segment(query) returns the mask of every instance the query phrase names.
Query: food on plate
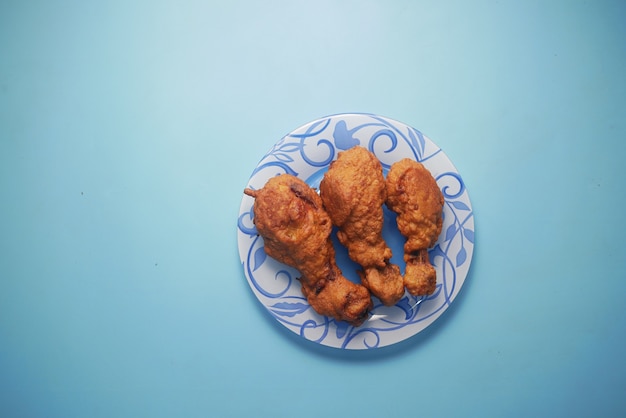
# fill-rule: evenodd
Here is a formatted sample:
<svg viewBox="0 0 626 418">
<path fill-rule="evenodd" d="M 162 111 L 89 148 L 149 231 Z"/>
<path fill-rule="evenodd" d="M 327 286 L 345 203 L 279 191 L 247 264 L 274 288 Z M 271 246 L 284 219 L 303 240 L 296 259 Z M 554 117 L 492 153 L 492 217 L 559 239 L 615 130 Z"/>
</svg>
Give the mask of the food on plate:
<svg viewBox="0 0 626 418">
<path fill-rule="evenodd" d="M 364 286 L 352 282 L 343 276 L 335 261 L 335 252 L 331 239 L 332 221 L 324 209 L 320 196 L 302 180 L 290 174 L 282 174 L 268 180 L 264 187 L 258 190 L 245 189 L 244 193 L 254 198 L 254 220 L 258 233 L 263 237 L 265 250 L 268 255 L 281 262 L 297 269 L 301 275 L 300 280 L 302 292 L 313 309 L 321 315 L 326 315 L 358 327 L 366 320 L 373 305 L 369 291 Z"/>
<path fill-rule="evenodd" d="M 334 225 L 338 227 L 337 238 L 348 250 L 349 257 L 364 269 L 358 272 L 362 284 L 385 305 L 390 306 L 394 305 L 404 296 L 404 286 L 400 268 L 389 261 L 392 256 L 392 252 L 383 239 L 382 233 L 384 222 L 383 205 L 386 199 L 386 186 L 381 164 L 374 154 L 362 147 L 356 146 L 346 151 L 340 152 L 336 160 L 331 163 L 320 184 L 320 197 Z"/>
<path fill-rule="evenodd" d="M 409 293 L 415 296 L 432 294 L 436 288 L 436 272 L 429 260 L 428 249 L 435 245 L 442 228 L 442 214 L 444 199 L 441 191 L 432 175 L 421 163 L 405 158 L 392 165 L 386 179 L 387 191 L 387 207 L 397 213 L 397 223 L 399 231 L 406 239 L 404 246 L 404 260 L 406 264 L 404 278 L 404 284 Z"/>
</svg>

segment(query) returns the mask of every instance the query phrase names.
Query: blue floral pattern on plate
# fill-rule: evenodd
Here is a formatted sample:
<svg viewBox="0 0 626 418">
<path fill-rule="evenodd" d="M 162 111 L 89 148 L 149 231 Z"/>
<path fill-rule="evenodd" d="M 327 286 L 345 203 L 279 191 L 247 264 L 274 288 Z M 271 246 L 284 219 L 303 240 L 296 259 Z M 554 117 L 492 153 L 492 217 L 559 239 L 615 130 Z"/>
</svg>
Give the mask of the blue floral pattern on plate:
<svg viewBox="0 0 626 418">
<path fill-rule="evenodd" d="M 329 165 L 341 151 L 357 146 L 366 147 L 378 157 L 382 164 L 385 175 L 394 162 L 407 157 L 421 162 L 432 172 L 444 195 L 443 226 L 438 242 L 429 252 L 430 259 L 437 272 L 437 289 L 433 295 L 416 298 L 407 293 L 394 307 L 386 307 L 373 297 L 375 306 L 371 318 L 358 328 L 315 313 L 301 294 L 298 271 L 267 256 L 263 246 L 263 238 L 258 235 L 253 222 L 253 198 L 243 195 L 238 220 L 238 246 L 244 273 L 254 294 L 276 320 L 292 331 L 313 342 L 340 349 L 370 349 L 394 344 L 415 335 L 433 323 L 449 306 L 459 292 L 466 278 L 472 258 L 475 232 L 473 212 L 468 193 L 462 178 L 446 155 L 427 137 L 417 130 L 395 120 L 371 114 L 340 114 L 322 118 L 309 123 L 284 136 L 260 161 L 250 177 L 247 187 L 259 190 L 272 176 L 288 173 L 303 179 L 312 187 L 318 187 Z M 404 271 L 403 250 L 404 239 L 397 230 L 394 213 L 384 208 L 385 220 L 383 235 L 394 254 L 391 260 Z M 345 250 L 333 236 L 338 264 L 348 279 L 358 282 L 357 265 L 350 261 Z"/>
</svg>

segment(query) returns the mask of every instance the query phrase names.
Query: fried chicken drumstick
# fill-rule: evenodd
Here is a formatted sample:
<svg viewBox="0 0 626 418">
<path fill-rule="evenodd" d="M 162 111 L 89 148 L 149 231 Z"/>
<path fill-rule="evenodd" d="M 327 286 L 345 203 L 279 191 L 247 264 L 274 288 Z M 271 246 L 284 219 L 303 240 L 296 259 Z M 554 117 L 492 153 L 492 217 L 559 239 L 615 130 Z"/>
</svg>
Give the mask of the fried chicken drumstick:
<svg viewBox="0 0 626 418">
<path fill-rule="evenodd" d="M 410 159 L 403 159 L 392 165 L 386 179 L 387 191 L 387 207 L 398 214 L 397 219 L 398 229 L 406 239 L 404 247 L 404 259 L 406 263 L 404 279 L 404 285 L 411 294 L 415 296 L 432 294 L 436 288 L 436 271 L 430 263 L 427 249 L 435 245 L 442 228 L 442 212 L 444 200 L 442 193 L 432 175 L 422 164 Z"/>
<path fill-rule="evenodd" d="M 332 223 L 322 204 L 321 198 L 311 187 L 297 177 L 287 174 L 283 174 L 270 179 L 261 190 L 244 189 L 244 193 L 255 198 L 254 207 L 254 222 L 259 233 L 264 239 L 265 250 L 268 255 L 281 262 L 299 270 L 302 293 L 316 312 L 358 326 L 364 322 L 373 306 L 369 291 L 363 286 L 350 281 L 343 276 L 335 260 L 335 252 L 330 238 Z"/>
<path fill-rule="evenodd" d="M 384 222 L 383 207 L 386 197 L 386 187 L 381 164 L 375 156 L 365 148 L 357 146 L 338 154 L 338 158 L 332 162 L 320 185 L 320 195 L 333 224 L 338 227 L 337 237 L 342 244 L 347 247 L 350 258 L 361 266 L 363 270 L 358 272 L 363 285 L 385 305 L 392 306 L 404 295 L 403 279 L 399 267 L 389 262 L 392 252 L 383 239 L 382 232 Z"/>
</svg>

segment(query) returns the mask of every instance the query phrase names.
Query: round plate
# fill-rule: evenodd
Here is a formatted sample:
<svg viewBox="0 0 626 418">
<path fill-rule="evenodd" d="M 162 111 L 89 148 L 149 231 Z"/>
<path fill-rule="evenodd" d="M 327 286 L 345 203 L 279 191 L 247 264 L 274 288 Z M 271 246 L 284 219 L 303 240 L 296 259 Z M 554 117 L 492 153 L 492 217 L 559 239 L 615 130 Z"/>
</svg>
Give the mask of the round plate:
<svg viewBox="0 0 626 418">
<path fill-rule="evenodd" d="M 472 208 L 464 182 L 450 160 L 431 140 L 415 129 L 395 120 L 371 114 L 339 114 L 318 119 L 295 130 L 284 137 L 262 158 L 250 177 L 247 188 L 261 189 L 269 178 L 284 173 L 289 173 L 302 179 L 316 189 L 326 171 L 339 152 L 355 146 L 365 147 L 375 154 L 381 162 L 385 176 L 392 163 L 407 157 L 422 162 L 435 178 L 444 195 L 443 226 L 438 242 L 429 252 L 431 262 L 437 271 L 437 287 L 435 293 L 426 297 L 414 297 L 407 293 L 394 307 L 385 307 L 373 296 L 374 307 L 371 317 L 358 328 L 318 314 L 312 309 L 301 293 L 297 270 L 280 263 L 265 254 L 262 237 L 258 236 L 253 221 L 253 198 L 243 195 L 238 220 L 238 244 L 243 270 L 253 292 L 274 318 L 290 330 L 311 341 L 328 346 L 344 349 L 370 349 L 394 344 L 415 335 L 430 325 L 447 309 L 462 287 L 470 266 L 474 242 L 474 222 Z M 391 260 L 404 272 L 403 250 L 404 238 L 398 232 L 394 213 L 384 207 L 385 220 L 383 236 L 394 254 Z M 333 240 L 337 254 L 337 262 L 345 277 L 358 283 L 358 266 L 348 258 L 346 249 L 339 244 L 333 230 Z"/>
</svg>

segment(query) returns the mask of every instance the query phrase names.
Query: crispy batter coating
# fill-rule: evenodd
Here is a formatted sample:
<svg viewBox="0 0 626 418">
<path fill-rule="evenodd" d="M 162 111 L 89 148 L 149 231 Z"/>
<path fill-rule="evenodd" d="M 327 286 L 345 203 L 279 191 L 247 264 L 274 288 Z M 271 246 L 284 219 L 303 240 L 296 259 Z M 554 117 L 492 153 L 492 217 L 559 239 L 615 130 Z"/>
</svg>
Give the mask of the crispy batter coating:
<svg viewBox="0 0 626 418">
<path fill-rule="evenodd" d="M 254 209 L 254 222 L 260 235 L 264 238 L 265 251 L 270 256 L 283 263 L 298 269 L 301 274 L 300 280 L 303 294 L 316 312 L 359 327 L 366 319 L 373 305 L 370 294 L 365 287 L 350 281 L 343 276 L 335 260 L 335 252 L 330 237 L 332 226 L 331 220 L 324 209 L 319 195 L 301 179 L 288 174 L 283 174 L 270 179 L 261 190 L 244 189 L 244 193 L 255 198 Z"/>
<path fill-rule="evenodd" d="M 407 158 L 393 164 L 387 176 L 387 205 L 390 209 L 398 214 L 397 223 L 400 233 L 406 237 L 404 248 L 404 258 L 406 265 L 404 280 L 404 285 L 413 296 L 432 294 L 436 288 L 436 271 L 430 263 L 427 250 L 435 244 L 441 231 L 442 225 L 442 212 L 444 200 L 442 193 L 430 172 L 420 163 Z"/>
<path fill-rule="evenodd" d="M 362 147 L 357 146 L 338 154 L 338 158 L 332 162 L 320 185 L 320 193 L 324 206 L 332 221 L 338 228 L 337 236 L 340 242 L 348 249 L 349 257 L 363 268 L 359 273 L 363 284 L 387 306 L 394 305 L 404 294 L 403 279 L 398 266 L 389 262 L 392 252 L 381 235 L 384 223 L 383 207 L 386 197 L 386 187 L 381 164 L 374 154 Z"/>
</svg>

